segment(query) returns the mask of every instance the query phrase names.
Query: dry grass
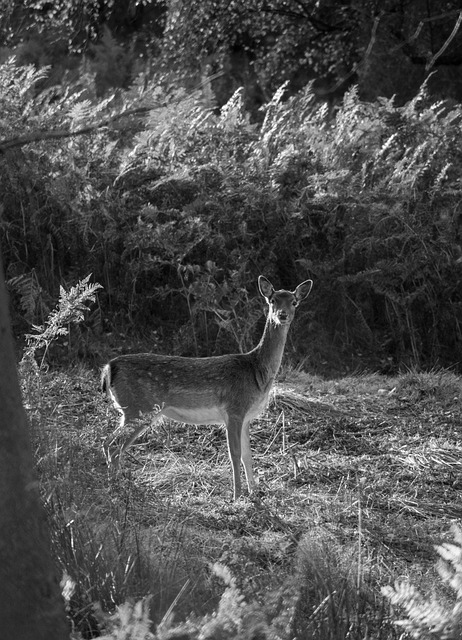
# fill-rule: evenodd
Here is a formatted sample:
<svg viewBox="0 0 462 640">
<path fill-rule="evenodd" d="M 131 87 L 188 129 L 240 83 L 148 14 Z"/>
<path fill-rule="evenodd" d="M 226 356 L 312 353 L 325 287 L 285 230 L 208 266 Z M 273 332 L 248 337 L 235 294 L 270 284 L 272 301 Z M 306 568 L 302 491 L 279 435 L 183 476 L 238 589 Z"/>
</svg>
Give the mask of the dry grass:
<svg viewBox="0 0 462 640">
<path fill-rule="evenodd" d="M 35 441 L 44 497 L 50 509 L 58 558 L 77 585 L 71 603 L 73 617 L 90 636 L 94 626 L 91 602 L 98 600 L 107 610 L 128 598 L 152 593 L 151 618 L 159 623 L 177 594 L 182 593 L 175 605 L 177 618 L 213 611 L 222 589 L 210 575 L 209 564 L 219 561 L 229 567 L 245 597 L 269 608 L 268 595 L 288 588 L 296 576 L 298 598 L 292 621 L 292 632 L 296 638 L 338 638 L 348 626 L 350 638 L 398 638 L 387 619 L 389 611 L 380 594 L 380 587 L 394 582 L 397 577 L 409 576 L 419 587 L 434 586 L 434 545 L 448 538 L 451 522 L 462 518 L 460 491 L 462 483 L 462 379 L 450 372 L 406 373 L 393 379 L 366 374 L 330 381 L 298 372 L 285 376 L 266 412 L 251 430 L 256 474 L 259 479 L 259 495 L 231 502 L 231 482 L 224 435 L 222 427 L 192 427 L 168 422 L 149 431 L 125 459 L 123 473 L 114 478 L 107 473 L 100 441 L 114 427 L 115 414 L 97 392 L 97 376 L 83 370 L 41 376 L 39 391 L 32 385 L 26 398 Z M 338 615 L 337 636 L 330 632 Z M 343 596 L 328 600 L 332 592 Z"/>
</svg>

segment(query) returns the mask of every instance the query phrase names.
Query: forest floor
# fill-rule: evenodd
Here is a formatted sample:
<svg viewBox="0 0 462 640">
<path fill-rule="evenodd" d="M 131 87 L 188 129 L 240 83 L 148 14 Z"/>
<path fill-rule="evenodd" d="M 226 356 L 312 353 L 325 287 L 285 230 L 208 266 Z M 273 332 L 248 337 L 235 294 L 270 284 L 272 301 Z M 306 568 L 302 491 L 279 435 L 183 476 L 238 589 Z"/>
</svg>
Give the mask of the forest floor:
<svg viewBox="0 0 462 640">
<path fill-rule="evenodd" d="M 80 368 L 31 377 L 24 389 L 26 408 L 30 417 L 44 499 L 50 515 L 55 552 L 73 585 L 68 607 L 76 623 L 91 638 L 95 601 L 107 612 L 125 600 L 152 594 L 150 616 L 156 624 L 173 612 L 177 620 L 204 615 L 216 609 L 224 587 L 210 568 L 217 561 L 228 568 L 245 598 L 268 610 L 283 592 L 294 591 L 298 615 L 312 622 L 330 593 L 367 591 L 362 615 L 371 619 L 364 606 L 389 616 L 379 589 L 406 578 L 425 592 L 439 591 L 442 598 L 449 597 L 434 566 L 438 556 L 433 546 L 452 539 L 451 525 L 462 521 L 462 378 L 447 371 L 425 373 L 407 372 L 392 378 L 368 373 L 330 381 L 298 371 L 284 371 L 267 410 L 250 428 L 255 472 L 260 484 L 256 495 L 231 502 L 231 478 L 223 427 L 192 427 L 168 421 L 148 429 L 126 456 L 119 474 L 110 474 L 101 442 L 116 425 L 117 415 L 98 391 L 97 374 Z M 381 624 L 382 632 L 368 637 L 395 638 L 394 626 Z M 329 634 L 305 635 L 292 627 L 292 636 L 328 638 Z M 366 637 L 361 629 L 347 637 Z"/>
</svg>

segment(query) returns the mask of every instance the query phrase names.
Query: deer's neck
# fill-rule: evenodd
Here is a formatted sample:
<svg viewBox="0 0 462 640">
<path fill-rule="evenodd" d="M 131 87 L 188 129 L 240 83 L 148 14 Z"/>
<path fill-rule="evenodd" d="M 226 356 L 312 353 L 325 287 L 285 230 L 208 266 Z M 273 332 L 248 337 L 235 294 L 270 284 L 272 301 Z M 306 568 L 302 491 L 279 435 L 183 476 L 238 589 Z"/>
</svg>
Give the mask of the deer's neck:
<svg viewBox="0 0 462 640">
<path fill-rule="evenodd" d="M 254 352 L 261 385 L 265 386 L 273 382 L 280 367 L 288 333 L 289 325 L 275 324 L 269 315 L 267 319 L 262 337 Z"/>
</svg>

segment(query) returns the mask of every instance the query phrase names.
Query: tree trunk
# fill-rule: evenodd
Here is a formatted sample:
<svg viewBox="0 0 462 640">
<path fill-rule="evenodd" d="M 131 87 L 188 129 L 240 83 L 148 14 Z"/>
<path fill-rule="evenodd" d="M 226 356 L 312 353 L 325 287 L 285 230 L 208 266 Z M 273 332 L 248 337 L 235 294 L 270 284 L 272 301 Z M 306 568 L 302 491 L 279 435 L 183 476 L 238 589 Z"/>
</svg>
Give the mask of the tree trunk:
<svg viewBox="0 0 462 640">
<path fill-rule="evenodd" d="M 34 473 L 34 463 L 29 436 L 27 420 L 22 403 L 16 368 L 5 284 L 0 255 L 0 640 L 62 640 L 70 636 L 56 571 L 51 554 L 51 542 L 44 511 L 40 499 L 37 480 Z"/>
</svg>

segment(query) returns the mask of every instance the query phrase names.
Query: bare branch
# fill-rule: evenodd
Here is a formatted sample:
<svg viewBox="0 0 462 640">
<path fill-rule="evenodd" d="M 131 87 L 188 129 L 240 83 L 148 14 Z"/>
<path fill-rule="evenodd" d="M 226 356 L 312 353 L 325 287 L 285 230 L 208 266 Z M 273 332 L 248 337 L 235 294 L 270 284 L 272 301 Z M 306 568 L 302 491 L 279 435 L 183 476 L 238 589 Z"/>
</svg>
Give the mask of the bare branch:
<svg viewBox="0 0 462 640">
<path fill-rule="evenodd" d="M 462 22 L 462 12 L 460 10 L 458 18 L 454 26 L 453 30 L 445 42 L 440 49 L 432 58 L 427 64 L 425 69 L 426 73 L 430 73 L 429 72 L 435 63 L 438 58 L 443 54 L 457 34 L 458 31 Z"/>
<path fill-rule="evenodd" d="M 410 48 L 413 42 L 417 40 L 425 24 L 428 24 L 457 15 L 459 16 L 456 27 L 460 19 L 460 10 L 452 10 L 447 12 L 426 18 L 420 20 L 413 34 L 403 42 L 389 49 L 388 53 L 392 54 L 401 49 L 403 49 L 405 54 L 414 62 L 419 63 L 425 62 L 429 65 L 428 70 L 435 64 L 436 59 L 440 57 L 455 36 L 458 28 L 451 34 L 446 42 L 437 54 L 432 59 L 430 64 L 424 56 L 410 55 Z"/>
</svg>

